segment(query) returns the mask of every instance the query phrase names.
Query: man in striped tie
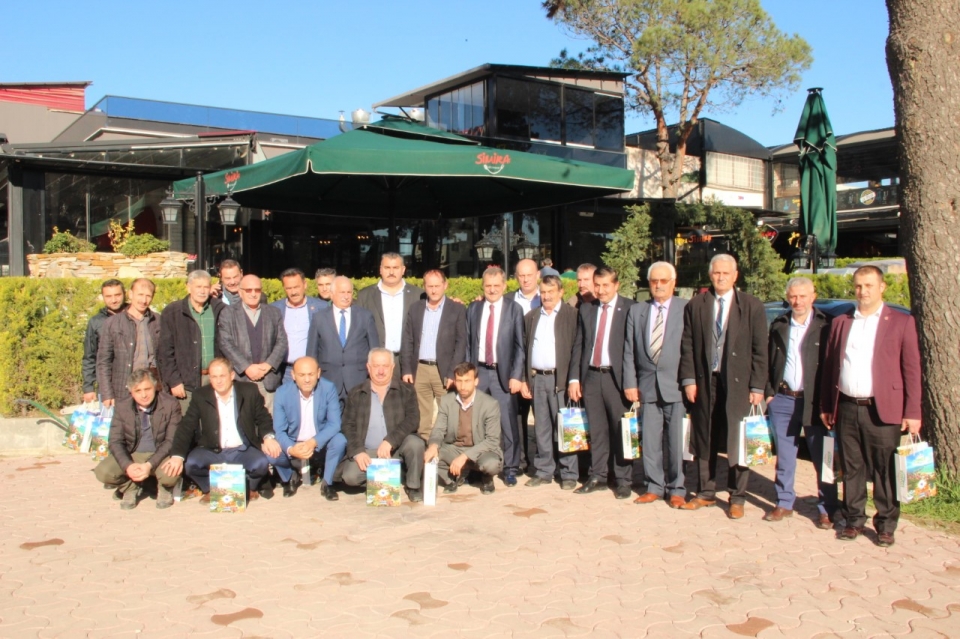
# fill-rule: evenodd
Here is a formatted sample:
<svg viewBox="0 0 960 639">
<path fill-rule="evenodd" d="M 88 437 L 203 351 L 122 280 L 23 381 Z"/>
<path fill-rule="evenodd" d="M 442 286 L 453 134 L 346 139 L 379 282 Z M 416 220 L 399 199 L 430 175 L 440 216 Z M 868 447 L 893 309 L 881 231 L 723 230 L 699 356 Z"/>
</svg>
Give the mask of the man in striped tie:
<svg viewBox="0 0 960 639">
<path fill-rule="evenodd" d="M 665 498 L 671 508 L 678 508 L 685 503 L 682 424 L 685 411 L 683 396 L 678 377 L 681 338 L 683 330 L 683 310 L 688 300 L 674 296 L 677 271 L 669 262 L 656 262 L 649 267 L 647 276 L 652 300 L 632 306 L 627 315 L 625 348 L 623 364 L 624 393 L 629 402 L 642 402 L 642 447 L 646 492 L 636 499 L 634 503 L 649 504 Z"/>
</svg>

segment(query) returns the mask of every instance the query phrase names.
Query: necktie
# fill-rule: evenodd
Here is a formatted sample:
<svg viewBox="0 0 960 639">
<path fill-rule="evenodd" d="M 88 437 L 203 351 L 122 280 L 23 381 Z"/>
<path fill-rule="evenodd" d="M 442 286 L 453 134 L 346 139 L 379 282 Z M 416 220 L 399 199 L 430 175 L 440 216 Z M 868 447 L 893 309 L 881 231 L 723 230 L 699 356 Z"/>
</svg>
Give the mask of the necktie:
<svg viewBox="0 0 960 639">
<path fill-rule="evenodd" d="M 722 334 L 723 330 L 723 318 L 724 302 L 724 298 L 720 297 L 718 299 L 718 310 L 716 318 L 715 327 L 715 335 L 718 340 Z"/>
<path fill-rule="evenodd" d="M 492 366 L 495 362 L 494 349 L 494 326 L 495 308 L 494 304 L 490 304 L 485 337 L 485 363 Z"/>
<path fill-rule="evenodd" d="M 340 310 L 339 335 L 339 339 L 342 347 L 346 347 L 345 346 L 347 339 L 346 323 L 345 316 L 346 310 Z"/>
<path fill-rule="evenodd" d="M 662 347 L 664 325 L 663 318 L 663 313 L 664 307 L 660 305 L 651 336 L 651 349 L 652 359 L 655 364 L 658 363 Z"/>
<path fill-rule="evenodd" d="M 597 329 L 596 341 L 594 347 L 592 366 L 597 367 L 601 367 L 603 343 L 605 335 L 608 304 L 603 304 L 599 322 Z"/>
</svg>

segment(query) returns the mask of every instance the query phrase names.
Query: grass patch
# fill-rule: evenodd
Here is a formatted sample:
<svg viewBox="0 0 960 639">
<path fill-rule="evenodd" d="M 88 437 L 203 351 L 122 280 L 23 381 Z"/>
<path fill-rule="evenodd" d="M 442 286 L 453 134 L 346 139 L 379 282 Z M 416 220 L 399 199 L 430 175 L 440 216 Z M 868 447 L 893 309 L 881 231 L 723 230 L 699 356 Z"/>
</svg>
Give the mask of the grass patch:
<svg viewBox="0 0 960 639">
<path fill-rule="evenodd" d="M 914 523 L 924 527 L 947 532 L 956 535 L 960 535 L 960 481 L 948 479 L 943 472 L 939 472 L 937 479 L 937 496 L 901 506 L 902 515 L 908 518 Z"/>
</svg>

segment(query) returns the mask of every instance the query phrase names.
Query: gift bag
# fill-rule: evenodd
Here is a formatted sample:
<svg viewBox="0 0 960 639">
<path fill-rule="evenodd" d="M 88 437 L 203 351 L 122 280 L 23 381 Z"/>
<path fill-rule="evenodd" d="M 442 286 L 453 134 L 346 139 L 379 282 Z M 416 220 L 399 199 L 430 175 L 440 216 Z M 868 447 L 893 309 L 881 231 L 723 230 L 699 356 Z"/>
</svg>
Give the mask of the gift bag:
<svg viewBox="0 0 960 639">
<path fill-rule="evenodd" d="M 695 457 L 692 451 L 691 442 L 692 421 L 690 415 L 686 414 L 683 418 L 682 423 L 682 434 L 683 450 L 682 457 L 683 461 L 693 461 Z"/>
<path fill-rule="evenodd" d="M 89 446 L 89 440 L 86 434 L 91 431 L 94 425 L 100 418 L 101 409 L 91 410 L 83 408 L 74 411 L 69 417 L 69 429 L 66 433 L 62 444 L 64 447 L 80 453 L 86 438 Z M 89 452 L 89 447 L 88 449 L 81 452 Z"/>
<path fill-rule="evenodd" d="M 926 442 L 917 440 L 909 444 L 898 447 L 895 457 L 897 499 L 902 503 L 909 503 L 937 495 L 933 448 Z"/>
<path fill-rule="evenodd" d="M 246 474 L 244 468 L 241 464 L 212 464 L 210 468 L 209 478 L 210 482 L 210 497 L 209 508 L 210 512 L 227 513 L 244 512 L 246 505 Z"/>
<path fill-rule="evenodd" d="M 642 449 L 640 441 L 640 416 L 638 412 L 641 409 L 639 403 L 634 403 L 630 411 L 624 414 L 621 420 L 622 447 L 624 459 L 634 460 L 640 458 Z"/>
<path fill-rule="evenodd" d="M 752 405 L 749 415 L 745 417 L 737 424 L 736 449 L 728 454 L 730 466 L 752 466 L 763 465 L 771 462 L 773 458 L 773 438 L 767 417 L 763 413 L 763 409 L 758 405 Z"/>
<path fill-rule="evenodd" d="M 109 437 L 114 408 L 110 407 L 102 410 L 97 419 L 93 421 L 91 426 L 86 432 L 80 452 L 89 452 L 92 459 L 97 462 L 103 461 L 109 454 Z"/>
<path fill-rule="evenodd" d="M 822 453 L 822 457 L 820 461 L 820 467 L 821 481 L 824 483 L 841 483 L 843 480 L 843 474 L 840 465 L 840 460 L 838 452 L 838 442 L 832 431 L 823 437 Z"/>
<path fill-rule="evenodd" d="M 366 488 L 367 506 L 399 506 L 401 502 L 401 461 L 397 459 L 377 459 L 371 460 L 366 472 L 367 476 Z"/>
<path fill-rule="evenodd" d="M 571 453 L 589 450 L 589 425 L 585 409 L 578 406 L 567 406 L 559 410 L 557 424 L 558 431 L 557 435 L 558 449 L 560 453 Z"/>
<path fill-rule="evenodd" d="M 438 471 L 438 458 L 434 457 L 431 461 L 424 464 L 424 471 L 422 484 L 423 490 L 424 506 L 436 506 Z"/>
</svg>

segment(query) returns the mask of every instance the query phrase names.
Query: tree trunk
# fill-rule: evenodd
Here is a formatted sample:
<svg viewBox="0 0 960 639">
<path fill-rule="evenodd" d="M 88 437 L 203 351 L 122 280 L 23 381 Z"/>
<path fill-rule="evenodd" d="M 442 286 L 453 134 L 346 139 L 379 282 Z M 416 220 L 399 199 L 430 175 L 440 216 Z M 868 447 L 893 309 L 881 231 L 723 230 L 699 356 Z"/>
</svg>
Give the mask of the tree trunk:
<svg viewBox="0 0 960 639">
<path fill-rule="evenodd" d="M 960 216 L 960 75 L 956 61 L 960 58 L 960 14 L 956 0 L 886 0 L 891 26 L 886 48 L 888 67 L 894 90 L 896 130 L 900 143 L 901 189 L 901 236 L 909 271 L 912 305 L 918 324 L 923 372 L 923 428 L 936 449 L 937 464 L 955 479 L 960 477 L 960 346 Z"/>
</svg>

